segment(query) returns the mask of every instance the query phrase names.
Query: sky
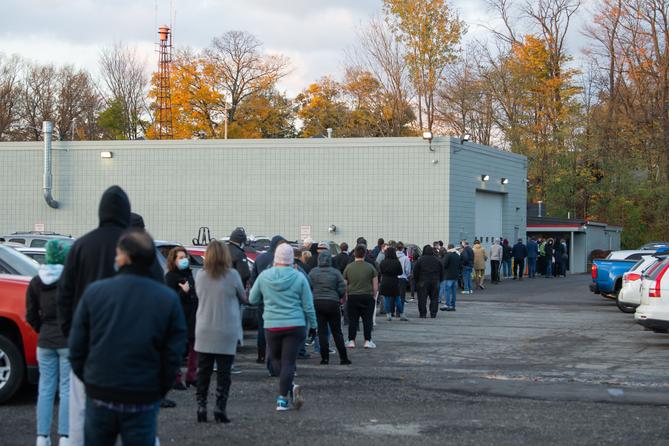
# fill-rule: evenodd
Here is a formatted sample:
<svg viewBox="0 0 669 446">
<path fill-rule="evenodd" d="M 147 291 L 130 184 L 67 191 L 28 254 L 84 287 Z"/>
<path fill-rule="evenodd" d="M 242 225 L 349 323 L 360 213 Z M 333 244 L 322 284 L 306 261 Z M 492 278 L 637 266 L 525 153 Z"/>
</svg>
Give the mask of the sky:
<svg viewBox="0 0 669 446">
<path fill-rule="evenodd" d="M 281 53 L 290 59 L 291 71 L 279 84 L 279 88 L 292 97 L 312 82 L 325 75 L 341 76 L 346 49 L 354 43 L 356 29 L 381 12 L 383 0 L 116 0 L 0 0 L 0 52 L 8 55 L 16 53 L 29 60 L 42 63 L 68 64 L 87 69 L 96 75 L 100 50 L 117 42 L 122 42 L 137 49 L 150 71 L 157 62 L 155 47 L 157 25 L 173 23 L 175 47 L 206 48 L 213 38 L 231 30 L 240 30 L 252 33 L 263 42 L 265 51 L 272 53 Z M 451 0 L 451 3 L 468 26 L 467 39 L 479 38 L 486 32 L 482 25 L 494 23 L 490 16 L 484 0 Z"/>
</svg>

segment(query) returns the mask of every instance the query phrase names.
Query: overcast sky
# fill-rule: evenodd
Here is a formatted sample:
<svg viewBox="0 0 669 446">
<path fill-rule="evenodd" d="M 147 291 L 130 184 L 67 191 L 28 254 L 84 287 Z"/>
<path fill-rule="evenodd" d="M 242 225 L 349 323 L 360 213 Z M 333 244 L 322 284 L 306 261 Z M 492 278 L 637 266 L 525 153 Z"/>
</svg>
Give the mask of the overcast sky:
<svg viewBox="0 0 669 446">
<path fill-rule="evenodd" d="M 203 48 L 209 45 L 211 38 L 230 30 L 245 30 L 255 35 L 263 42 L 266 51 L 281 53 L 290 58 L 292 71 L 280 84 L 280 88 L 292 96 L 313 81 L 326 74 L 341 75 L 345 49 L 353 43 L 356 28 L 381 12 L 382 0 L 172 0 L 172 7 L 176 13 L 174 42 L 177 47 Z M 170 23 L 170 0 L 0 0 L 0 52 L 7 54 L 17 53 L 30 60 L 60 64 L 71 64 L 97 72 L 97 58 L 101 48 L 122 41 L 137 48 L 146 59 L 148 69 L 158 62 L 155 48 L 156 24 Z M 484 0 L 451 0 L 452 4 L 469 26 L 468 39 L 484 33 L 481 23 L 490 23 Z"/>
</svg>

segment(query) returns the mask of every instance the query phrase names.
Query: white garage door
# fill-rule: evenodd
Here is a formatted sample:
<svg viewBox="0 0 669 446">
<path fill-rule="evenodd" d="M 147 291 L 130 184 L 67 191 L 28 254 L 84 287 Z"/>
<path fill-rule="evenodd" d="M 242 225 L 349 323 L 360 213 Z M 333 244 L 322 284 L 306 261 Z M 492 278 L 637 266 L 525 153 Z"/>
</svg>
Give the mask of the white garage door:
<svg viewBox="0 0 669 446">
<path fill-rule="evenodd" d="M 475 238 L 481 241 L 487 252 L 489 251 L 494 239 L 502 237 L 502 223 L 503 195 L 484 192 L 477 192 L 475 202 Z M 489 261 L 486 268 L 489 274 Z"/>
</svg>

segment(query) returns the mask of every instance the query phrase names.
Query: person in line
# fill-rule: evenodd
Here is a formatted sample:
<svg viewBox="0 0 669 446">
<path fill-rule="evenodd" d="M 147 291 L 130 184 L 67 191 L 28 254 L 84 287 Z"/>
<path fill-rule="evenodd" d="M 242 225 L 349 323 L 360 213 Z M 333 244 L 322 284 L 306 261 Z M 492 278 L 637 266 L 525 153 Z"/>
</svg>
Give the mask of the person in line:
<svg viewBox="0 0 669 446">
<path fill-rule="evenodd" d="M 526 247 L 527 249 L 528 276 L 530 279 L 535 278 L 536 274 L 537 266 L 537 261 L 539 254 L 539 248 L 537 243 L 534 237 L 531 237 L 528 242 Z"/>
<path fill-rule="evenodd" d="M 176 390 L 186 390 L 187 387 L 195 386 L 197 382 L 197 365 L 198 363 L 197 354 L 194 349 L 195 339 L 195 328 L 196 314 L 198 306 L 198 299 L 192 271 L 190 267 L 188 252 L 182 246 L 178 246 L 171 249 L 167 257 L 166 262 L 168 271 L 165 276 L 165 284 L 176 292 L 180 299 L 187 327 L 188 336 L 187 349 L 187 369 L 185 375 L 181 373 L 181 368 L 178 369 L 175 383 L 173 387 Z"/>
<path fill-rule="evenodd" d="M 303 247 L 304 251 L 309 251 L 311 254 L 311 256 L 308 263 L 305 262 L 303 267 L 304 271 L 308 274 L 312 268 L 317 267 L 317 245 L 311 237 L 308 237 L 303 240 Z"/>
<path fill-rule="evenodd" d="M 347 243 L 343 242 L 339 245 L 340 252 L 333 259 L 333 266 L 339 270 L 342 274 L 347 265 L 353 261 L 352 257 L 348 251 L 349 247 Z"/>
<path fill-rule="evenodd" d="M 400 296 L 400 278 L 404 273 L 402 265 L 398 258 L 394 247 L 388 247 L 385 252 L 384 260 L 380 263 L 380 278 L 379 293 L 383 298 L 387 320 L 392 321 L 393 314 L 397 311 L 400 315 L 400 321 L 409 321 L 404 314 L 404 306 Z"/>
<path fill-rule="evenodd" d="M 441 262 L 434 253 L 432 246 L 426 244 L 423 249 L 423 253 L 414 266 L 414 275 L 418 288 L 418 306 L 420 318 L 426 318 L 428 309 L 427 304 L 429 298 L 429 310 L 431 318 L 436 318 L 439 307 L 439 285 L 443 278 L 444 269 Z"/>
<path fill-rule="evenodd" d="M 68 446 L 69 426 L 68 414 L 69 410 L 70 365 L 67 340 L 58 326 L 56 303 L 57 287 L 70 246 L 59 240 L 50 240 L 45 247 L 45 264 L 40 266 L 38 273 L 30 282 L 26 292 L 26 320 L 38 335 L 37 346 L 37 358 L 39 371 L 38 394 L 36 411 L 37 433 L 37 446 L 49 446 L 55 396 L 57 389 L 59 394 L 59 402 L 57 432 L 59 436 L 59 446 Z"/>
<path fill-rule="evenodd" d="M 406 303 L 406 294 L 409 287 L 409 279 L 412 274 L 412 265 L 411 261 L 406 254 L 404 243 L 400 241 L 397 245 L 397 256 L 403 271 L 399 278 L 399 294 L 402 304 L 402 308 L 403 310 Z M 401 318 L 401 315 L 398 311 L 397 307 L 395 307 L 396 313 L 393 315 Z"/>
<path fill-rule="evenodd" d="M 555 250 L 555 254 L 556 264 L 558 265 L 557 272 L 557 276 L 566 277 L 567 266 L 568 262 L 568 250 L 567 245 L 565 239 L 561 239 L 557 245 Z"/>
<path fill-rule="evenodd" d="M 460 256 L 462 278 L 463 282 L 463 289 L 462 294 L 473 294 L 472 278 L 472 274 L 474 265 L 474 251 L 469 245 L 468 240 L 463 240 L 461 243 L 462 248 Z"/>
<path fill-rule="evenodd" d="M 546 257 L 545 250 L 546 242 L 543 238 L 539 238 L 538 243 L 538 256 L 536 273 L 541 275 L 545 275 L 546 267 Z"/>
<path fill-rule="evenodd" d="M 81 297 L 88 286 L 98 280 L 109 278 L 115 275 L 114 260 L 116 256 L 116 245 L 122 233 L 128 228 L 130 221 L 130 202 L 126 193 L 118 186 L 112 186 L 103 193 L 98 209 L 99 226 L 74 242 L 67 257 L 61 278 L 58 283 L 57 302 L 58 323 L 64 336 L 69 337 L 73 318 Z M 69 442 L 71 446 L 84 446 L 84 424 L 86 409 L 86 393 L 82 382 L 73 371 L 70 376 L 69 415 Z"/>
<path fill-rule="evenodd" d="M 229 239 L 229 249 L 232 261 L 232 266 L 239 274 L 245 289 L 248 287 L 251 274 L 248 262 L 248 258 L 244 249 L 247 241 L 247 236 L 244 228 L 238 227 L 231 232 Z"/>
<path fill-rule="evenodd" d="M 309 275 L 312 286 L 315 310 L 319 329 L 318 334 L 321 359 L 321 365 L 329 364 L 329 354 L 328 331 L 332 333 L 340 359 L 340 364 L 345 365 L 351 364 L 346 350 L 341 325 L 340 303 L 345 299 L 346 285 L 341 272 L 332 266 L 332 257 L 330 251 L 326 250 L 319 254 L 318 267 L 311 270 Z"/>
<path fill-rule="evenodd" d="M 277 246 L 274 256 L 274 267 L 264 271 L 259 275 L 250 291 L 249 302 L 254 305 L 263 302 L 265 307 L 263 316 L 266 337 L 271 357 L 270 363 L 276 375 L 280 376 L 276 410 L 281 411 L 289 410 L 289 396 L 295 409 L 300 409 L 304 401 L 300 386 L 293 383 L 298 351 L 305 341 L 307 320 L 315 330 L 318 326 L 310 286 L 306 277 L 293 267 L 294 248 L 285 243 Z"/>
<path fill-rule="evenodd" d="M 306 251 L 302 251 L 300 256 L 298 260 L 298 258 L 296 258 L 296 262 L 299 261 L 300 266 L 304 269 L 306 264 L 310 263 L 311 262 L 311 258 L 313 257 L 311 252 L 304 250 Z"/>
<path fill-rule="evenodd" d="M 195 327 L 195 350 L 198 354 L 197 387 L 196 397 L 197 401 L 197 422 L 207 422 L 207 400 L 211 376 L 216 363 L 217 371 L 216 402 L 214 410 L 214 418 L 216 422 L 230 423 L 226 411 L 231 383 L 231 369 L 236 351 L 241 321 L 240 304 L 246 303 L 245 289 L 239 273 L 232 266 L 231 254 L 227 246 L 219 241 L 213 240 L 209 245 L 205 253 L 203 270 L 197 275 L 195 284 L 199 297 Z"/>
<path fill-rule="evenodd" d="M 119 271 L 115 277 L 98 281 L 88 286 L 82 296 L 73 321 L 69 342 L 72 370 L 85 385 L 87 400 L 84 432 L 86 445 L 113 446 L 120 435 L 124 445 L 153 446 L 156 440 L 157 418 L 161 400 L 172 387 L 186 347 L 187 333 L 182 307 L 175 292 L 152 278 L 150 268 L 155 259 L 154 242 L 146 232 L 130 231 L 120 236 L 114 262 Z"/>
<path fill-rule="evenodd" d="M 554 242 L 552 238 L 549 238 L 546 243 L 544 248 L 546 260 L 545 277 L 548 278 L 552 278 L 554 269 L 553 265 L 554 247 Z"/>
<path fill-rule="evenodd" d="M 512 248 L 509 244 L 508 240 L 504 239 L 502 244 L 503 252 L 502 264 L 503 270 L 503 276 L 506 280 L 512 277 Z"/>
<path fill-rule="evenodd" d="M 500 267 L 503 256 L 503 250 L 500 244 L 500 240 L 496 238 L 493 244 L 490 249 L 491 273 L 491 282 L 494 284 L 500 284 Z"/>
<path fill-rule="evenodd" d="M 527 249 L 522 240 L 523 239 L 518 239 L 517 243 L 513 246 L 512 253 L 514 262 L 513 273 L 513 280 L 517 279 L 521 281 L 523 280 L 525 261 L 527 254 Z"/>
<path fill-rule="evenodd" d="M 456 311 L 456 304 L 457 284 L 461 268 L 461 264 L 460 255 L 453 244 L 449 244 L 444 260 L 444 268 L 445 294 L 446 300 L 445 305 L 441 307 L 441 311 Z"/>
<path fill-rule="evenodd" d="M 364 259 L 368 251 L 364 245 L 358 245 L 354 251 L 355 261 L 346 267 L 343 276 L 346 282 L 348 297 L 347 301 L 348 321 L 348 339 L 347 348 L 356 348 L 355 342 L 360 318 L 363 324 L 364 348 L 377 348 L 372 339 L 372 332 L 375 307 L 375 298 L 378 292 L 378 276 L 376 268 Z"/>
<path fill-rule="evenodd" d="M 380 237 L 377 241 L 377 245 L 372 249 L 371 254 L 371 258 L 375 260 L 378 256 L 383 250 L 383 246 L 386 244 L 384 239 Z M 366 240 L 364 244 L 366 245 Z"/>
<path fill-rule="evenodd" d="M 378 266 L 383 261 L 385 257 L 385 253 L 389 245 L 388 243 L 384 243 L 381 247 L 381 249 L 378 254 L 375 258 L 375 262 Z"/>
<path fill-rule="evenodd" d="M 475 240 L 473 249 L 474 255 L 474 271 L 475 285 L 481 290 L 485 289 L 484 283 L 485 277 L 486 262 L 488 258 L 485 249 L 481 244 L 479 240 Z"/>
</svg>

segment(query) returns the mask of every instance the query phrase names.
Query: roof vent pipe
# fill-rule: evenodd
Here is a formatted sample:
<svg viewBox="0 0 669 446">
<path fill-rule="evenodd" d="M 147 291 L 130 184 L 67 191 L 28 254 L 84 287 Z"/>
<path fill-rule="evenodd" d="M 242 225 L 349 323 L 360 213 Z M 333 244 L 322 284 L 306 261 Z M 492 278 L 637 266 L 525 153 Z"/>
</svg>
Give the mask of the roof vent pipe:
<svg viewBox="0 0 669 446">
<path fill-rule="evenodd" d="M 538 217 L 541 218 L 543 217 L 543 201 L 538 201 Z"/>
<path fill-rule="evenodd" d="M 52 145 L 53 123 L 49 121 L 43 121 L 44 151 L 43 183 L 43 195 L 46 202 L 50 207 L 56 209 L 59 207 L 59 203 L 52 197 Z"/>
</svg>

